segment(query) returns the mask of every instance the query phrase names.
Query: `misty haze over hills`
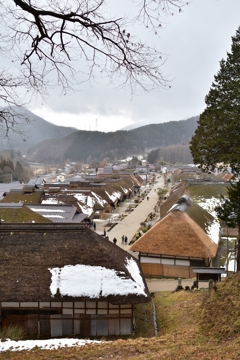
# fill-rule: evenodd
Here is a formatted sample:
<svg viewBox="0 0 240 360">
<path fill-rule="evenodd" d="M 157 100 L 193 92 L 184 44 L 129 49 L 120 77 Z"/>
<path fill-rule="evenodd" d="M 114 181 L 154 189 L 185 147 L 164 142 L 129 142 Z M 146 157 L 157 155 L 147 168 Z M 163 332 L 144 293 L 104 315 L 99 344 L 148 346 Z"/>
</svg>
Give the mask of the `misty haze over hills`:
<svg viewBox="0 0 240 360">
<path fill-rule="evenodd" d="M 27 116 L 31 123 L 22 126 L 23 136 L 13 132 L 9 134 L 9 139 L 3 139 L 0 143 L 0 150 L 13 149 L 27 155 L 27 158 L 32 161 L 50 163 L 48 162 L 65 161 L 67 160 L 88 162 L 99 161 L 106 159 L 112 161 L 116 159 L 122 159 L 132 155 L 141 154 L 151 149 L 165 147 L 180 144 L 187 146 L 197 126 L 198 116 L 185 120 L 138 126 L 142 123 L 132 125 L 133 129 L 116 131 L 107 133 L 96 131 L 84 131 L 73 128 L 55 125 L 48 122 L 27 110 L 23 108 L 21 110 L 25 116 Z"/>
<path fill-rule="evenodd" d="M 167 122 L 153 122 L 149 123 L 149 119 L 148 121 L 142 120 L 136 123 L 131 124 L 120 129 L 121 130 L 125 130 L 127 131 L 131 130 L 144 126 L 155 124 L 162 124 Z M 185 119 L 177 120 L 171 120 L 174 121 L 183 121 L 188 119 L 186 117 Z M 193 118 L 198 118 L 198 116 L 193 116 Z"/>
</svg>

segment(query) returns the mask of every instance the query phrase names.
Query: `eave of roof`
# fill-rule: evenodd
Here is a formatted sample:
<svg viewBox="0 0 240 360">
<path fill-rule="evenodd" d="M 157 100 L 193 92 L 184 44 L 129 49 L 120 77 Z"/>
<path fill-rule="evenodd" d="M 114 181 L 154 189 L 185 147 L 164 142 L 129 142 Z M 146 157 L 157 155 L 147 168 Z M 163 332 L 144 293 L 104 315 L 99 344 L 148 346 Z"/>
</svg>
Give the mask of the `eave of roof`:
<svg viewBox="0 0 240 360">
<path fill-rule="evenodd" d="M 0 296 L 3 301 L 52 301 L 53 299 L 50 287 L 52 281 L 52 277 L 50 269 L 62 269 L 68 266 L 74 267 L 80 265 L 93 267 L 95 270 L 105 268 L 114 271 L 115 275 L 122 281 L 131 279 L 134 287 L 135 275 L 131 274 L 126 266 L 126 259 L 135 263 L 143 285 L 141 294 L 134 289 L 128 293 L 106 293 L 105 296 L 100 292 L 98 297 L 91 298 L 91 292 L 74 296 L 71 294 L 62 294 L 58 292 L 54 293 L 54 301 L 109 301 L 116 304 L 133 303 L 138 303 L 150 301 L 150 295 L 137 260 L 125 251 L 108 240 L 103 238 L 93 231 L 82 225 L 65 223 L 63 224 L 35 224 L 3 224 L 0 228 L 0 261 L 1 265 L 0 290 Z M 95 281 L 94 277 L 89 277 L 88 283 L 93 291 L 95 287 Z M 137 281 L 136 285 L 140 283 Z"/>
<path fill-rule="evenodd" d="M 171 212 L 161 220 L 154 225 L 150 230 L 139 238 L 130 248 L 131 251 L 135 251 L 143 253 L 168 255 L 201 258 L 214 258 L 217 251 L 217 246 L 206 234 L 203 229 L 194 222 L 186 213 L 182 213 L 178 211 Z"/>
</svg>

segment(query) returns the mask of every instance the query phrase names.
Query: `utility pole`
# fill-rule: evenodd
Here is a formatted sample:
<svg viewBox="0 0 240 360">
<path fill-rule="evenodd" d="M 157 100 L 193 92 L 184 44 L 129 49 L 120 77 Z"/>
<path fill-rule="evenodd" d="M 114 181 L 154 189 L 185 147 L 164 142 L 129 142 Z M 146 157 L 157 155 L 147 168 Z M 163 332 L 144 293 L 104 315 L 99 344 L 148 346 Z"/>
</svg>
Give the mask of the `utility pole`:
<svg viewBox="0 0 240 360">
<path fill-rule="evenodd" d="M 149 166 L 147 163 L 146 168 L 146 186 L 148 182 L 148 172 Z"/>
</svg>

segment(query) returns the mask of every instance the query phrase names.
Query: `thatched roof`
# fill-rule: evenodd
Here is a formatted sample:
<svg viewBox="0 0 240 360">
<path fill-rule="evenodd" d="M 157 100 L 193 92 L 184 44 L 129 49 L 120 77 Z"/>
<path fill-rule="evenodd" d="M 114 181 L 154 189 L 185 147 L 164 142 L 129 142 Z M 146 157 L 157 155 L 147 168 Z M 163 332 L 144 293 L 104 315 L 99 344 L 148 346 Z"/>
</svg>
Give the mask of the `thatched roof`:
<svg viewBox="0 0 240 360">
<path fill-rule="evenodd" d="M 32 204 L 37 204 L 41 202 L 41 198 L 43 193 L 41 190 L 37 190 L 35 189 L 31 192 L 29 194 L 28 190 L 26 193 L 23 189 L 21 190 L 11 190 L 0 202 L 7 203 L 18 203 L 27 204 L 25 203 Z"/>
<path fill-rule="evenodd" d="M 149 294 L 137 260 L 119 247 L 82 225 L 70 224 L 52 224 L 5 224 L 0 226 L 0 262 L 1 266 L 0 287 L 0 300 L 6 301 L 107 301 L 117 304 L 145 302 L 150 300 Z M 72 276 L 75 276 L 74 291 L 64 291 L 61 286 L 61 282 L 68 286 L 73 280 Z M 111 293 L 105 289 L 109 289 L 109 282 L 112 286 Z M 126 293 L 126 286 L 129 287 Z"/>
<path fill-rule="evenodd" d="M 196 190 L 197 186 L 189 186 L 188 182 L 183 182 L 180 186 L 176 187 L 170 194 L 168 198 L 161 206 L 161 216 L 162 218 L 167 215 L 170 210 L 176 206 L 181 199 L 188 199 L 187 201 L 189 205 L 183 210 L 188 214 L 192 220 L 198 224 L 206 233 L 209 233 L 209 229 L 214 223 L 215 219 L 208 211 L 204 209 L 200 206 L 187 195 L 191 192 L 191 189 Z"/>
<path fill-rule="evenodd" d="M 177 202 L 180 197 L 184 195 L 189 186 L 189 182 L 185 181 L 183 182 L 182 182 L 172 189 L 167 200 L 162 204 L 161 205 L 161 217 L 164 217 L 168 212 L 173 205 Z"/>
<path fill-rule="evenodd" d="M 137 173 L 135 173 L 134 176 L 137 180 L 139 184 L 141 184 L 142 185 L 144 181 L 141 176 Z"/>
<path fill-rule="evenodd" d="M 214 217 L 190 198 L 186 195 L 184 195 L 179 198 L 177 202 L 172 208 L 173 209 L 179 209 L 183 211 L 199 226 L 208 234 L 209 229 L 214 222 Z"/>
<path fill-rule="evenodd" d="M 52 223 L 52 221 L 33 211 L 26 205 L 19 204 L 13 203 L 0 203 L 0 219 L 1 223 L 30 223 L 34 222 L 39 223 Z"/>
<path fill-rule="evenodd" d="M 203 229 L 199 226 L 184 212 L 177 210 L 171 212 L 161 220 L 154 225 L 151 229 L 137 240 L 130 248 L 130 250 L 144 253 L 177 256 L 200 258 L 214 258 L 217 250 L 217 246 L 206 234 Z"/>
</svg>

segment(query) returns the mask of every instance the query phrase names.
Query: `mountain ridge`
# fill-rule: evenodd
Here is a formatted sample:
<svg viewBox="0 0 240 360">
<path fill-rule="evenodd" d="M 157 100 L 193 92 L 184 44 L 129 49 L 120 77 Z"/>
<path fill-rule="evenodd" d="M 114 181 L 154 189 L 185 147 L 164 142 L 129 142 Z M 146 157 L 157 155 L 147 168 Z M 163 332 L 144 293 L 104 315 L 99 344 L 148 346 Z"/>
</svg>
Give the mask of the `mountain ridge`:
<svg viewBox="0 0 240 360">
<path fill-rule="evenodd" d="M 19 150 L 23 153 L 27 152 L 28 148 L 46 139 L 59 138 L 64 137 L 71 133 L 75 132 L 77 129 L 71 127 L 59 126 L 51 123 L 42 118 L 41 117 L 22 107 L 14 107 L 9 110 L 16 113 L 15 118 L 16 123 L 20 124 L 20 133 L 17 131 L 9 131 L 7 138 L 5 135 L 6 129 L 5 131 L 3 126 L 1 130 L 3 139 L 1 139 L 0 146 L 0 150 L 5 150 L 10 149 Z M 25 121 L 22 121 L 24 117 Z"/>
<path fill-rule="evenodd" d="M 43 162 L 59 162 L 69 160 L 73 161 L 96 162 L 106 159 L 108 161 L 114 161 L 135 155 L 141 154 L 152 149 L 161 148 L 179 144 L 188 144 L 197 126 L 198 116 L 193 117 L 186 120 L 182 120 L 144 125 L 130 130 L 120 130 L 108 133 L 97 131 L 78 130 L 75 128 L 55 125 L 47 121 L 24 108 L 15 108 L 16 118 L 15 116 L 16 123 L 22 124 L 22 132 L 10 131 L 9 136 L 0 142 L 0 151 L 12 149 L 18 151 L 27 156 L 30 161 Z M 1 126 L 2 134 L 4 136 L 4 128 Z M 30 122 L 25 123 L 22 118 Z"/>
<path fill-rule="evenodd" d="M 45 140 L 29 148 L 28 157 L 31 161 L 48 162 L 64 161 L 68 159 L 72 161 L 95 162 L 105 159 L 112 161 L 141 153 L 148 149 L 179 144 L 188 144 L 197 126 L 198 117 L 194 117 L 186 120 L 173 121 L 165 123 L 146 125 L 129 131 L 123 130 L 119 130 L 115 132 L 107 132 L 79 130 L 60 139 Z"/>
</svg>

